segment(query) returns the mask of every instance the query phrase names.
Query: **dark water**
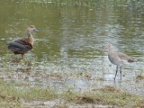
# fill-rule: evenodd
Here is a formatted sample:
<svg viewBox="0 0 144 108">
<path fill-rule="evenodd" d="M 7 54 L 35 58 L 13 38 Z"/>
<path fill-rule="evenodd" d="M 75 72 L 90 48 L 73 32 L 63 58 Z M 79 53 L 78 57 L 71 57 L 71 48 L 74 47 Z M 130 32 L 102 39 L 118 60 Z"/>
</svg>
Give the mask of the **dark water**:
<svg viewBox="0 0 144 108">
<path fill-rule="evenodd" d="M 13 71 L 17 70 L 23 77 L 18 82 L 25 81 L 25 77 L 29 79 L 28 81 L 33 82 L 39 81 L 41 85 L 48 86 L 53 86 L 56 82 L 56 87 L 71 86 L 76 85 L 74 86 L 79 87 L 82 89 L 91 87 L 93 84 L 97 84 L 98 86 L 111 85 L 115 85 L 131 91 L 138 94 L 144 94 L 144 80 L 136 82 L 136 77 L 139 75 L 144 75 L 144 67 L 143 69 L 144 60 L 143 56 L 144 52 L 143 48 L 144 44 L 144 0 L 123 0 L 125 1 L 117 0 L 83 0 L 85 1 L 77 0 L 70 1 L 64 0 L 60 1 L 56 0 L 0 0 L 0 38 L 1 58 L 11 53 L 7 51 L 6 43 L 18 37 L 25 37 L 25 30 L 26 26 L 30 24 L 34 24 L 39 31 L 38 33 L 34 34 L 35 41 L 33 50 L 24 56 L 32 61 L 32 67 L 31 74 L 27 76 L 22 74 L 22 70 L 18 70 L 21 66 L 21 68 L 26 66 L 22 64 L 12 66 L 8 64 L 12 69 Z M 123 69 L 123 82 L 114 84 L 113 79 L 115 70 L 115 66 L 111 65 L 107 58 L 107 54 L 103 52 L 103 48 L 110 43 L 114 43 L 112 44 L 117 48 L 115 49 L 137 58 L 139 61 L 136 63 L 128 65 L 127 67 Z M 57 83 L 57 81 L 45 78 L 44 80 L 41 75 L 37 78 L 33 78 L 36 73 L 47 74 L 52 72 L 66 74 L 64 73 L 70 73 L 77 74 L 82 73 L 90 75 L 91 81 L 84 78 L 80 79 L 65 79 L 65 82 L 57 80 L 63 84 Z M 1 68 L 1 76 L 8 77 L 3 73 L 10 69 Z M 105 80 L 103 81 L 98 81 L 99 77 Z M 117 79 L 119 82 L 119 74 Z"/>
</svg>

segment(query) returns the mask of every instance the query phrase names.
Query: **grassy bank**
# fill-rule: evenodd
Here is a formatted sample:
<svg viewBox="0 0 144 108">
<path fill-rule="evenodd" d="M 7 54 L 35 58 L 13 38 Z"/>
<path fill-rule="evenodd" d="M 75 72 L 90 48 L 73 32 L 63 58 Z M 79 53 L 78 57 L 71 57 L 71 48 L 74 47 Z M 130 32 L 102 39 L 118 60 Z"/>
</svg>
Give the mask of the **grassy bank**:
<svg viewBox="0 0 144 108">
<path fill-rule="evenodd" d="M 68 89 L 64 92 L 63 93 L 59 93 L 55 90 L 54 90 L 47 88 L 42 88 L 37 86 L 35 87 L 28 87 L 29 85 L 18 84 L 14 83 L 8 83 L 0 79 L 0 86 L 1 84 L 0 91 L 0 107 L 23 107 L 25 106 L 25 102 L 30 103 L 34 101 L 40 101 L 41 103 L 41 104 L 47 101 L 53 101 L 57 99 L 62 99 L 63 101 L 63 103 L 58 104 L 57 107 L 61 108 L 65 108 L 69 107 L 69 104 L 66 103 L 72 103 L 76 105 L 82 105 L 82 106 L 87 104 L 96 105 L 111 105 L 119 107 L 137 107 L 139 108 L 144 107 L 143 101 L 144 103 L 144 97 L 142 97 L 135 95 L 131 94 L 116 88 L 112 86 L 106 86 L 102 88 L 96 88 L 91 91 L 82 93 L 76 92 L 74 92 Z"/>
</svg>

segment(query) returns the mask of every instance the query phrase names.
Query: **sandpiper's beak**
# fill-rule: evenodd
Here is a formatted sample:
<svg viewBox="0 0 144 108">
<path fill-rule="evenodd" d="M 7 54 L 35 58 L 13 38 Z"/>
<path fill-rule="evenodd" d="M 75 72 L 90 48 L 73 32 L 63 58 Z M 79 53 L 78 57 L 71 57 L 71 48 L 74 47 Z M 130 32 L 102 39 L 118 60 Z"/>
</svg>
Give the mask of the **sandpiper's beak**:
<svg viewBox="0 0 144 108">
<path fill-rule="evenodd" d="M 36 28 L 32 31 L 36 32 L 40 31 L 36 29 Z"/>
</svg>

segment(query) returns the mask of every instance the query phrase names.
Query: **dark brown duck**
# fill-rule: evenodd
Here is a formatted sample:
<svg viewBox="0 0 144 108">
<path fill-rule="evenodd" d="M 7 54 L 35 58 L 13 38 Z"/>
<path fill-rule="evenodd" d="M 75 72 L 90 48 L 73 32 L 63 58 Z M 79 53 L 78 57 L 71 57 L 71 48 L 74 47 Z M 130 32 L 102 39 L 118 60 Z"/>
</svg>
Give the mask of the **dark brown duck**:
<svg viewBox="0 0 144 108">
<path fill-rule="evenodd" d="M 8 46 L 8 50 L 9 50 L 15 54 L 21 54 L 23 58 L 23 55 L 33 48 L 34 40 L 32 33 L 33 32 L 37 32 L 38 31 L 35 27 L 34 25 L 31 25 L 27 27 L 26 30 L 27 38 L 23 38 L 17 39 L 7 43 L 6 45 Z"/>
</svg>

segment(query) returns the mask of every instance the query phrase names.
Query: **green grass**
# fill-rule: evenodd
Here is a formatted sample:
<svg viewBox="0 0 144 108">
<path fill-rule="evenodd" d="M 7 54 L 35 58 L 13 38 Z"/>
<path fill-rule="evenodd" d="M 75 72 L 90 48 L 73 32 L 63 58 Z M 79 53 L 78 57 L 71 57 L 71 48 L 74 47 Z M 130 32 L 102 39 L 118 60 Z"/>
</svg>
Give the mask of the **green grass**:
<svg viewBox="0 0 144 108">
<path fill-rule="evenodd" d="M 19 88 L 16 88 L 16 84 L 12 84 L 4 82 L 1 78 L 0 80 L 0 86 L 1 84 L 0 91 L 0 106 L 1 108 L 4 104 L 4 106 L 9 106 L 10 104 L 11 108 L 13 105 L 13 107 L 17 107 L 21 105 L 20 99 L 24 99 L 26 101 L 43 101 L 55 99 L 57 96 L 57 95 L 56 91 L 52 90 L 48 89 L 50 88 L 44 88 L 46 89 L 38 87 L 30 88 L 29 89 L 25 87 L 21 88 L 17 89 Z"/>
<path fill-rule="evenodd" d="M 50 88 L 44 88 L 46 89 L 37 86 L 32 88 L 25 87 L 29 85 L 27 85 L 23 86 L 24 87 L 20 89 L 20 87 L 18 90 L 17 86 L 22 86 L 22 83 L 21 85 L 19 84 L 13 83 L 15 84 L 9 83 L 7 83 L 1 79 L 0 80 L 0 86 L 1 84 L 0 91 L 0 107 L 20 107 L 22 103 L 21 102 L 20 100 L 23 99 L 25 102 L 40 101 L 44 102 L 49 100 L 62 99 L 67 103 L 67 102 L 71 102 L 77 104 L 96 104 L 109 105 L 113 105 L 121 107 L 125 106 L 134 107 L 143 107 L 144 97 L 142 97 L 125 92 L 123 92 L 120 90 L 112 86 L 106 86 L 102 88 L 98 89 L 96 89 L 93 91 L 81 93 L 77 92 L 69 91 L 64 92 L 60 94 L 59 94 L 54 90 L 48 89 Z M 67 105 L 63 104 L 57 106 L 61 107 L 67 107 Z"/>
<path fill-rule="evenodd" d="M 101 89 L 97 89 L 93 92 L 86 92 L 81 94 L 79 93 L 69 93 L 69 92 L 62 94 L 63 98 L 68 101 L 71 102 L 73 102 L 79 104 L 84 104 L 89 103 L 94 104 L 111 105 L 113 105 L 123 107 L 121 106 L 137 107 L 143 105 L 142 102 L 144 102 L 144 97 L 140 97 L 135 95 L 129 94 L 130 93 L 120 91 L 120 90 L 113 87 L 106 87 L 108 86 L 105 87 Z"/>
<path fill-rule="evenodd" d="M 36 100 L 40 100 L 44 101 L 47 100 L 54 99 L 57 95 L 56 91 L 52 90 L 48 89 L 50 88 L 44 88 L 46 89 L 38 87 L 30 88 L 29 89 L 25 87 L 21 88 L 16 88 L 13 84 L 11 87 L 11 85 L 6 83 L 2 81 L 0 81 L 1 86 L 0 91 L 0 97 L 4 99 L 10 100 L 14 99 L 12 100 L 17 100 L 21 98 L 25 99 L 27 101 Z"/>
</svg>

